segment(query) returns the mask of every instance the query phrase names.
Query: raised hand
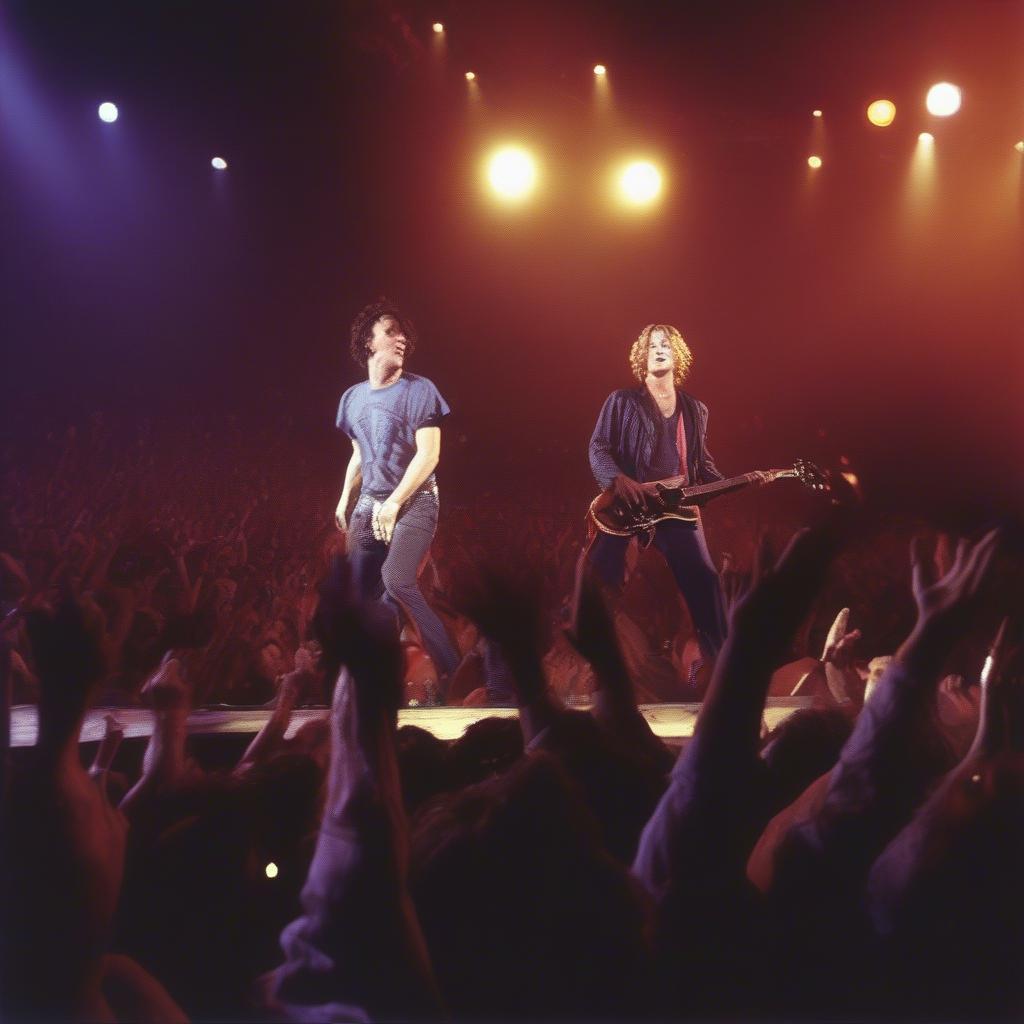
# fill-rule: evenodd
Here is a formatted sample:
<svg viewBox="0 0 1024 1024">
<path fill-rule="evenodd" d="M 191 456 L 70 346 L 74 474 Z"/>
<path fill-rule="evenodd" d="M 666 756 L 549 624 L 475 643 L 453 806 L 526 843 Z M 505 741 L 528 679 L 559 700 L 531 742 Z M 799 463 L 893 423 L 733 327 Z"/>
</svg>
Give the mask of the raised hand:
<svg viewBox="0 0 1024 1024">
<path fill-rule="evenodd" d="M 491 566 L 482 569 L 475 580 L 465 584 L 456 601 L 463 613 L 476 624 L 480 631 L 499 648 L 512 671 L 520 704 L 524 705 L 540 698 L 546 690 L 542 664 L 546 627 L 543 614 L 542 581 L 538 575 L 529 571 L 521 572 Z"/>
<path fill-rule="evenodd" d="M 77 742 L 79 729 L 93 687 L 104 671 L 100 631 L 97 623 L 90 621 L 85 608 L 66 593 L 54 611 L 38 607 L 26 615 L 26 624 L 40 683 L 39 714 L 39 749 L 54 751 L 68 744 Z"/>
<path fill-rule="evenodd" d="M 1001 538 L 1000 530 L 992 530 L 975 543 L 963 539 L 958 544 L 948 571 L 940 575 L 933 556 L 927 552 L 923 537 L 917 535 L 911 544 L 912 590 L 917 610 L 917 620 L 913 630 L 896 655 L 897 661 L 923 677 L 937 674 L 950 650 L 968 623 L 978 604 L 978 599 L 988 579 Z"/>
<path fill-rule="evenodd" d="M 105 717 L 104 734 L 97 748 L 93 763 L 89 770 L 89 774 L 93 781 L 103 788 L 105 793 L 108 773 L 115 757 L 124 739 L 124 731 L 116 717 L 108 713 Z"/>
</svg>

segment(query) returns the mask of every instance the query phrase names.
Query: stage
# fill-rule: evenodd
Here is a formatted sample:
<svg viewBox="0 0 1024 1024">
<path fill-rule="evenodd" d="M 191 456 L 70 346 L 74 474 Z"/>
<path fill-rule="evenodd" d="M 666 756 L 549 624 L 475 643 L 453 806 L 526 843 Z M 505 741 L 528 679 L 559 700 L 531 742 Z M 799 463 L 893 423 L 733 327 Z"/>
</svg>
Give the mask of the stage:
<svg viewBox="0 0 1024 1024">
<path fill-rule="evenodd" d="M 406 708 L 399 711 L 399 725 L 416 725 L 447 741 L 458 739 L 469 725 L 488 717 L 517 718 L 517 710 L 513 708 L 479 708 L 439 707 L 435 708 Z M 189 735 L 220 734 L 255 734 L 269 719 L 271 711 L 265 708 L 226 708 L 213 710 L 196 710 L 188 718 Z M 679 746 L 692 736 L 695 722 L 701 707 L 699 703 L 642 705 L 640 709 L 655 734 L 669 745 Z M 126 739 L 150 737 L 153 727 L 153 716 L 150 710 L 142 708 L 92 708 L 87 713 L 80 736 L 81 743 L 98 742 L 104 733 L 106 715 L 112 715 L 123 730 Z M 37 734 L 37 713 L 35 705 L 16 705 L 11 712 L 11 747 L 29 747 L 35 745 Z M 773 729 L 798 709 L 811 706 L 810 698 L 769 698 L 763 717 L 768 729 Z M 329 714 L 327 708 L 309 708 L 293 711 L 287 734 L 291 734 L 305 722 Z"/>
</svg>

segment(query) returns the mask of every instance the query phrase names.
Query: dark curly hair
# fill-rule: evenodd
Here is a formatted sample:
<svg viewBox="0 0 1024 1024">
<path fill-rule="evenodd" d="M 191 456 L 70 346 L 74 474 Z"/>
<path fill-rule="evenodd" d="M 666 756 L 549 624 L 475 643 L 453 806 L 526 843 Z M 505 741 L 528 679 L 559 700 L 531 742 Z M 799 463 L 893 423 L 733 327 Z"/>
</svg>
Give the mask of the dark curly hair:
<svg viewBox="0 0 1024 1024">
<path fill-rule="evenodd" d="M 350 334 L 350 350 L 353 360 L 361 366 L 367 366 L 370 344 L 374 325 L 382 316 L 390 316 L 396 319 L 400 324 L 406 339 L 405 355 L 409 357 L 415 349 L 418 336 L 414 323 L 400 311 L 394 302 L 382 297 L 375 302 L 363 308 L 352 322 Z"/>
</svg>

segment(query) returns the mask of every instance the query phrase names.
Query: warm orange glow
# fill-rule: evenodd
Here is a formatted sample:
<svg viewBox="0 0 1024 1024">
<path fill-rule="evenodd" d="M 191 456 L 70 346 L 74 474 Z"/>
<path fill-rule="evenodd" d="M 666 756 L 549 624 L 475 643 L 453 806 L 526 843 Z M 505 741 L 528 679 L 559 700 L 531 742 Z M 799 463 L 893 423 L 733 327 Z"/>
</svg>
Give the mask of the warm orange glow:
<svg viewBox="0 0 1024 1024">
<path fill-rule="evenodd" d="M 822 160 L 820 156 L 816 155 L 812 155 L 807 159 L 808 166 L 816 170 L 822 166 Z"/>
<path fill-rule="evenodd" d="M 895 117 L 896 111 L 895 105 L 892 101 L 885 99 L 880 99 L 872 102 L 867 109 L 867 118 L 874 125 L 880 127 L 886 127 L 892 124 Z"/>
<path fill-rule="evenodd" d="M 947 82 L 943 82 L 933 85 L 928 91 L 926 99 L 926 107 L 931 115 L 944 117 L 953 115 L 960 109 L 962 98 L 961 90 L 954 84 Z"/>
<path fill-rule="evenodd" d="M 628 202 L 634 205 L 645 205 L 656 199 L 662 190 L 662 175 L 651 161 L 641 160 L 633 162 L 626 166 L 621 175 L 619 183 L 622 196 Z"/>
<path fill-rule="evenodd" d="M 918 139 L 919 143 L 927 145 L 934 142 L 934 137 L 931 133 L 927 132 L 923 132 L 919 134 Z"/>
<path fill-rule="evenodd" d="M 520 200 L 529 195 L 535 186 L 537 177 L 537 168 L 533 157 L 525 150 L 516 146 L 507 146 L 495 152 L 488 161 L 487 176 L 491 187 L 501 198 L 509 200 Z"/>
<path fill-rule="evenodd" d="M 465 76 L 466 80 L 471 82 L 475 80 L 477 75 L 472 71 L 466 71 Z"/>
<path fill-rule="evenodd" d="M 444 31 L 444 27 L 443 23 L 439 22 L 434 22 L 432 27 L 434 32 L 439 34 Z"/>
<path fill-rule="evenodd" d="M 594 74 L 598 76 L 604 76 L 606 73 L 606 67 L 602 64 L 596 64 L 593 69 Z"/>
</svg>

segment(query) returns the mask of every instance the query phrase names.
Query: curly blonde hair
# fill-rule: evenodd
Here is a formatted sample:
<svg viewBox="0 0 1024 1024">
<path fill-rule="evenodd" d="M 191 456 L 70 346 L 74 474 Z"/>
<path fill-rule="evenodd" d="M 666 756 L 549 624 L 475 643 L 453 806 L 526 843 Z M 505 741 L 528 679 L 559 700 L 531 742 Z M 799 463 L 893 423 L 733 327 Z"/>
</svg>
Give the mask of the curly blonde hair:
<svg viewBox="0 0 1024 1024">
<path fill-rule="evenodd" d="M 675 386 L 681 386 L 687 375 L 693 360 L 693 355 L 678 329 L 673 326 L 665 324 L 649 324 L 643 329 L 631 348 L 629 356 L 630 366 L 635 377 L 641 383 L 645 381 L 648 370 L 648 353 L 650 338 L 653 332 L 657 330 L 663 331 L 670 342 L 674 357 L 673 379 Z"/>
</svg>

